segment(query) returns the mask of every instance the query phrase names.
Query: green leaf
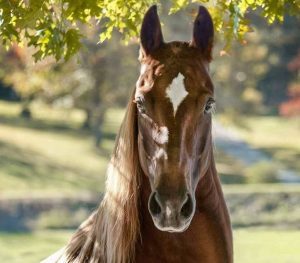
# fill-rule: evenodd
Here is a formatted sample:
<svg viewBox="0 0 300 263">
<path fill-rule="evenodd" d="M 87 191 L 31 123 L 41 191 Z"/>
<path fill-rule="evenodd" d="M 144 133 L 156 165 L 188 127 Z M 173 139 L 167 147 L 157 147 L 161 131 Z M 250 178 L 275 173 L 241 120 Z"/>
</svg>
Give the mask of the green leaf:
<svg viewBox="0 0 300 263">
<path fill-rule="evenodd" d="M 73 0 L 31 0 L 29 1 L 0 1 L 0 36 L 4 44 L 10 46 L 13 42 L 22 43 L 27 43 L 28 46 L 33 46 L 38 50 L 33 57 L 38 60 L 48 56 L 53 56 L 58 60 L 62 58 L 68 59 L 79 51 L 81 45 L 80 41 L 84 36 L 79 32 L 82 32 L 82 24 L 88 24 L 92 21 L 101 21 L 102 25 L 102 30 L 99 37 L 100 42 L 110 39 L 114 29 L 123 34 L 123 39 L 127 41 L 133 36 L 137 36 L 145 12 L 153 3 L 162 4 L 162 1 L 152 0 L 145 0 L 141 1 L 131 0 L 124 1 L 120 0 L 87 0 L 83 1 Z M 246 18 L 246 14 L 252 10 L 261 10 L 260 15 L 270 24 L 276 21 L 283 22 L 285 14 L 296 15 L 300 14 L 300 2 L 295 0 L 291 1 L 276 0 L 230 0 L 226 1 L 220 0 L 211 1 L 207 0 L 171 0 L 170 14 L 186 8 L 205 3 L 213 17 L 215 28 L 220 35 L 227 48 L 232 41 L 242 41 L 246 33 L 250 31 L 249 24 Z"/>
</svg>

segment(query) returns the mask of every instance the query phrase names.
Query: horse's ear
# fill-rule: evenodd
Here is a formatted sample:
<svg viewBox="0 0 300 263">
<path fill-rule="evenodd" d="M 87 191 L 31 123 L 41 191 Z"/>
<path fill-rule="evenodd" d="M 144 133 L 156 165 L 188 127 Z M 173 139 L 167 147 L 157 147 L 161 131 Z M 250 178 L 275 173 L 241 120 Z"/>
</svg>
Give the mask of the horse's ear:
<svg viewBox="0 0 300 263">
<path fill-rule="evenodd" d="M 153 6 L 149 8 L 144 17 L 141 29 L 140 39 L 141 41 L 141 46 L 146 55 L 150 54 L 153 51 L 159 47 L 163 42 L 163 37 L 161 29 L 160 21 L 157 12 L 157 7 L 158 6 L 154 5 Z"/>
<path fill-rule="evenodd" d="M 214 38 L 214 31 L 213 22 L 211 17 L 208 11 L 205 7 L 201 6 L 200 5 L 198 12 L 198 13 L 194 22 L 193 32 L 193 36 L 192 40 L 191 45 L 200 49 L 204 56 L 208 61 L 211 61 L 212 54 L 212 50 Z"/>
</svg>

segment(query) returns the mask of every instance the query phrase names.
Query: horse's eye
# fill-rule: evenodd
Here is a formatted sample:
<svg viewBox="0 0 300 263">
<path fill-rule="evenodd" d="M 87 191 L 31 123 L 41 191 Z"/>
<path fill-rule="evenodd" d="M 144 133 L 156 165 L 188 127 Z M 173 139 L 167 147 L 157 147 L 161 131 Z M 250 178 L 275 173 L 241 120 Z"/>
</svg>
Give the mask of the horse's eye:
<svg viewBox="0 0 300 263">
<path fill-rule="evenodd" d="M 215 100 L 213 98 L 209 98 L 206 104 L 204 109 L 204 113 L 206 114 L 210 113 L 215 103 Z"/>
</svg>

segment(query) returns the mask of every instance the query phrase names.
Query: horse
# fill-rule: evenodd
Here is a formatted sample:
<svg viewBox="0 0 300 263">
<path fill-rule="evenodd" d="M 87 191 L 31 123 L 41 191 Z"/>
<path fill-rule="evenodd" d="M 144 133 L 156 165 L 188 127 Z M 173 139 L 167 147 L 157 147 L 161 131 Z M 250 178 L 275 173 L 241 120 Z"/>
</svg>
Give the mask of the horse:
<svg viewBox="0 0 300 263">
<path fill-rule="evenodd" d="M 212 19 L 207 9 L 200 5 L 193 27 L 193 36 L 190 42 L 164 42 L 156 6 L 152 6 L 145 14 L 142 24 L 140 36 L 141 45 L 139 59 L 141 64 L 140 75 L 130 98 L 107 171 L 106 190 L 99 207 L 79 228 L 66 246 L 43 262 L 78 263 L 92 262 L 97 263 L 190 263 L 198 262 L 211 263 L 233 263 L 233 254 L 232 235 L 230 219 L 215 165 L 212 138 L 212 110 L 214 106 L 214 86 L 209 74 L 209 65 L 212 59 L 214 32 Z"/>
</svg>

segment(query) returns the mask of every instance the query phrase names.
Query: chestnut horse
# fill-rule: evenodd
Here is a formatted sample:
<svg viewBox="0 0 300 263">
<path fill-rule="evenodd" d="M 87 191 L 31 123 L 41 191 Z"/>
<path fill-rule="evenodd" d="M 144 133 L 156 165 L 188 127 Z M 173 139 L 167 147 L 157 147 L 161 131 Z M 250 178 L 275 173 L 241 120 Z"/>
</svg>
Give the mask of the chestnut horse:
<svg viewBox="0 0 300 263">
<path fill-rule="evenodd" d="M 209 74 L 209 65 L 211 58 L 214 31 L 211 17 L 205 7 L 200 7 L 194 24 L 193 37 L 191 43 L 179 42 L 164 43 L 156 6 L 152 6 L 145 15 L 141 30 L 141 47 L 140 52 L 141 72 L 128 106 L 126 114 L 116 141 L 116 145 L 107 173 L 106 192 L 98 210 L 93 213 L 88 220 L 81 225 L 67 246 L 43 262 L 47 262 L 140 263 L 190 263 L 194 262 L 213 263 L 228 263 L 233 262 L 232 236 L 229 216 L 214 162 L 211 128 L 212 124 L 211 110 L 214 103 L 214 87 Z"/>
</svg>

